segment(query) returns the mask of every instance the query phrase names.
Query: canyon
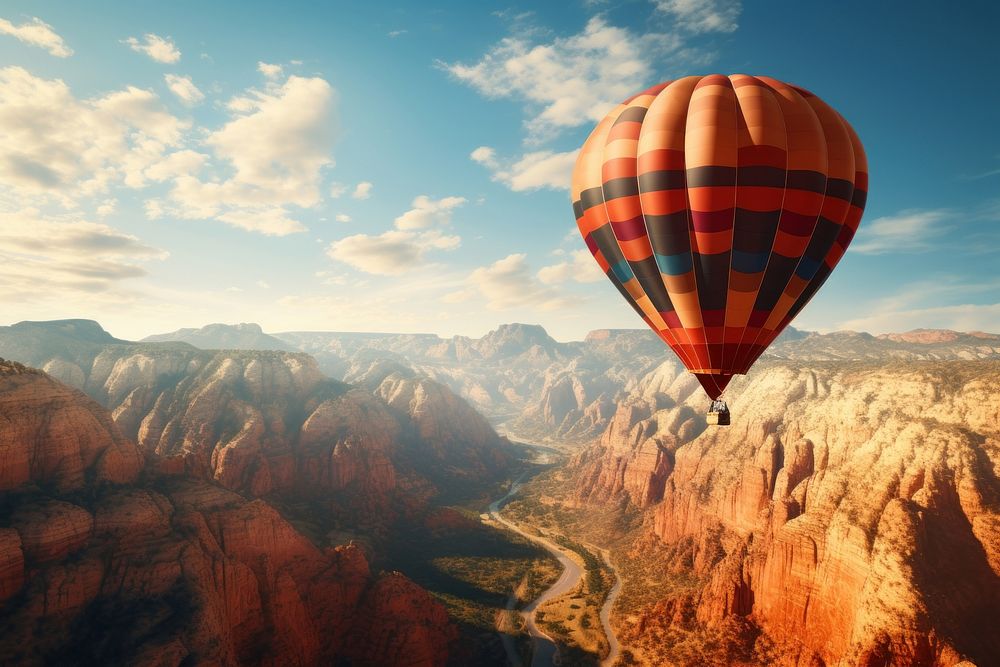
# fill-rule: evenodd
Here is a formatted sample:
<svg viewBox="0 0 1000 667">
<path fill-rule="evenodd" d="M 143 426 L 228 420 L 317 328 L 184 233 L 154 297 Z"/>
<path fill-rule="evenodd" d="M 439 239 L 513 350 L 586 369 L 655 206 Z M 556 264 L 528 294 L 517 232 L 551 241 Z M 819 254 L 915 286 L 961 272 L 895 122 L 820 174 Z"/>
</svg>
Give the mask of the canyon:
<svg viewBox="0 0 1000 667">
<path fill-rule="evenodd" d="M 0 330 L 2 351 L 46 370 L 3 361 L 0 379 L 0 612 L 6 630 L 0 643 L 0 663 L 15 664 L 87 664 L 328 664 L 332 658 L 351 665 L 440 665 L 470 649 L 442 602 L 400 572 L 385 567 L 402 525 L 440 521 L 439 496 L 455 497 L 504 477 L 513 460 L 512 448 L 480 415 L 447 388 L 395 365 L 373 364 L 356 386 L 326 378 L 309 355 L 295 352 L 229 350 L 207 352 L 186 344 L 132 343 L 115 339 L 91 321 L 29 323 Z M 115 627 L 114 643 L 103 631 Z"/>
<path fill-rule="evenodd" d="M 604 549 L 623 579 L 609 619 L 622 650 L 617 664 L 682 665 L 1000 665 L 1000 424 L 1000 335 L 926 330 L 877 337 L 855 332 L 811 333 L 789 329 L 747 376 L 736 378 L 727 392 L 734 419 L 728 428 L 707 427 L 702 390 L 649 331 L 599 329 L 581 341 L 557 343 L 539 326 L 507 324 L 479 339 L 411 334 L 308 332 L 266 334 L 256 325 L 183 330 L 138 343 L 116 340 L 93 322 L 74 320 L 0 327 L 0 355 L 43 369 L 46 374 L 6 363 L 4 417 L 17 405 L 18 425 L 2 430 L 0 484 L 5 491 L 0 537 L 0 589 L 5 617 L 27 633 L 51 623 L 41 650 L 49 657 L 95 632 L 87 619 L 117 619 L 125 603 L 202 610 L 225 641 L 210 648 L 194 630 L 194 613 L 150 612 L 156 626 L 129 629 L 122 651 L 163 650 L 156 656 L 193 656 L 230 665 L 257 656 L 314 665 L 319 656 L 338 655 L 354 664 L 445 664 L 462 664 L 454 621 L 438 601 L 406 576 L 374 567 L 403 526 L 429 525 L 439 499 L 482 491 L 519 474 L 517 448 L 493 429 L 561 449 L 567 462 L 525 483 L 507 517 Z M 275 639 L 275 610 L 295 609 L 338 630 L 317 640 L 305 625 L 295 638 Z M 76 430 L 60 431 L 46 414 L 58 414 Z M 124 581 L 136 582 L 135 595 L 116 599 Z M 269 535 L 256 552 L 246 535 Z M 358 648 L 371 642 L 380 663 Z"/>
<path fill-rule="evenodd" d="M 263 500 L 248 498 L 209 481 L 157 472 L 142 449 L 127 438 L 105 410 L 80 392 L 22 365 L 3 361 L 0 365 L 0 408 L 4 529 L 0 530 L 0 609 L 4 629 L 0 660 L 5 664 L 320 664 L 328 656 L 343 655 L 357 664 L 442 665 L 456 631 L 443 607 L 400 573 L 372 573 L 362 548 L 352 544 L 320 549 Z"/>
</svg>

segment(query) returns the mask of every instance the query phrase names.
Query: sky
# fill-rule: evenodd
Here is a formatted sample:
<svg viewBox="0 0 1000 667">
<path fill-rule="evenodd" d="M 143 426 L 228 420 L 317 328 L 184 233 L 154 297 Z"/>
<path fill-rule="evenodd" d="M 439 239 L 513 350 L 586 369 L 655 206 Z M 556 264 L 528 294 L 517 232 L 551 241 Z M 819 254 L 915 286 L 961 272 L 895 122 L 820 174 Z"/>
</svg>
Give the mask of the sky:
<svg viewBox="0 0 1000 667">
<path fill-rule="evenodd" d="M 918 327 L 1000 331 L 1000 92 L 995 84 L 1000 10 L 995 3 L 865 2 L 820 3 L 665 0 L 505 4 L 484 2 L 362 3 L 63 3 L 6 1 L 0 16 L 0 323 L 78 317 L 98 320 L 116 336 L 129 338 L 216 322 L 259 322 L 266 331 L 318 330 L 418 332 L 480 336 L 503 322 L 541 323 L 558 340 L 580 339 L 592 328 L 635 328 L 643 325 L 594 265 L 576 229 L 567 186 L 576 151 L 596 122 L 619 100 L 658 82 L 688 74 L 741 73 L 770 75 L 813 90 L 851 122 L 867 148 L 871 177 L 867 208 L 854 244 L 822 290 L 793 324 L 811 330 L 905 331 Z"/>
</svg>

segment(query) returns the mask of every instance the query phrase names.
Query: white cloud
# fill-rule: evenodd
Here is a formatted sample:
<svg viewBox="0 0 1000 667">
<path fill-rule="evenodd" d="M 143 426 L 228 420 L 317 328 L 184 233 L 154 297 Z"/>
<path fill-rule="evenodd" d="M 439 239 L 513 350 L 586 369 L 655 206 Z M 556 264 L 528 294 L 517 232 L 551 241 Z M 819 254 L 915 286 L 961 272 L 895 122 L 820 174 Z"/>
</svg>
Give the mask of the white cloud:
<svg viewBox="0 0 1000 667">
<path fill-rule="evenodd" d="M 328 256 L 367 273 L 382 275 L 398 275 L 422 266 L 425 254 L 432 250 L 450 251 L 460 247 L 460 238 L 456 236 L 446 236 L 435 230 L 418 233 L 409 231 L 391 230 L 379 235 L 368 235 L 360 234 L 347 237 L 331 244 L 327 251 Z"/>
<path fill-rule="evenodd" d="M 562 284 L 572 281 L 579 283 L 591 283 L 601 281 L 605 277 L 590 252 L 584 249 L 571 252 L 571 261 L 566 261 L 544 267 L 537 272 L 538 279 L 545 284 Z"/>
<path fill-rule="evenodd" d="M 565 152 L 542 151 L 530 152 L 502 168 L 494 168 L 493 179 L 503 183 L 514 191 L 524 191 L 544 188 L 568 190 L 572 171 L 577 155 L 577 150 Z"/>
<path fill-rule="evenodd" d="M 316 278 L 320 279 L 321 283 L 325 285 L 335 285 L 342 286 L 348 284 L 349 280 L 348 275 L 326 271 L 318 271 L 313 274 Z"/>
<path fill-rule="evenodd" d="M 229 105 L 234 117 L 219 129 L 208 134 L 203 143 L 212 150 L 215 167 L 204 175 L 205 156 L 192 151 L 169 157 L 163 165 L 157 165 L 150 177 L 172 176 L 173 184 L 166 201 L 159 204 L 160 210 L 185 219 L 217 219 L 245 230 L 278 236 L 306 230 L 303 224 L 292 217 L 289 207 L 312 208 L 321 202 L 322 169 L 332 164 L 334 90 L 323 78 L 290 76 L 283 84 L 270 83 L 265 90 L 250 90 Z"/>
<path fill-rule="evenodd" d="M 963 174 L 958 177 L 962 180 L 979 180 L 993 176 L 1000 175 L 1000 168 L 994 168 L 974 174 Z"/>
<path fill-rule="evenodd" d="M 488 167 L 497 167 L 496 152 L 492 147 L 486 146 L 479 146 L 470 153 L 470 157 L 473 161 Z"/>
<path fill-rule="evenodd" d="M 423 194 L 413 200 L 411 209 L 394 219 L 394 229 L 378 235 L 357 234 L 332 243 L 327 250 L 328 256 L 368 273 L 383 275 L 398 275 L 423 266 L 425 254 L 433 250 L 448 251 L 456 249 L 461 245 L 461 237 L 454 235 L 444 235 L 437 229 L 427 229 L 433 226 L 444 226 L 450 223 L 453 210 L 467 202 L 463 197 L 446 197 L 435 201 Z M 345 222 L 351 220 L 347 215 L 343 221 L 339 214 L 336 219 Z"/>
<path fill-rule="evenodd" d="M 828 299 L 824 292 L 816 299 L 825 302 L 819 311 L 811 303 L 796 320 L 803 328 L 824 332 L 847 329 L 868 331 L 872 333 L 902 332 L 915 328 L 947 328 L 965 331 L 976 329 L 1000 332 L 1000 324 L 995 320 L 971 319 L 988 315 L 1000 289 L 1000 277 L 981 273 L 952 274 L 934 272 L 923 278 L 897 286 L 891 284 L 883 286 L 893 291 L 883 292 L 873 285 L 868 291 L 880 296 L 871 296 L 861 293 L 839 303 Z"/>
<path fill-rule="evenodd" d="M 170 152 L 160 160 L 146 168 L 142 175 L 153 181 L 160 182 L 175 178 L 189 175 L 195 173 L 202 168 L 207 159 L 207 155 L 188 149 Z"/>
<path fill-rule="evenodd" d="M 22 198 L 37 196 L 56 199 L 68 206 L 74 205 L 76 199 L 105 191 L 112 184 L 122 182 L 131 188 L 145 185 L 144 169 L 161 160 L 169 148 L 178 145 L 190 124 L 169 114 L 152 91 L 131 87 L 91 99 L 77 99 L 63 80 L 38 78 L 20 67 L 0 68 L 0 189 L 13 190 Z"/>
<path fill-rule="evenodd" d="M 279 207 L 274 208 L 238 209 L 231 210 L 216 216 L 217 219 L 234 227 L 271 236 L 284 236 L 295 233 L 306 231 L 306 227 L 296 220 L 289 218 L 286 211 Z"/>
<path fill-rule="evenodd" d="M 436 225 L 444 226 L 450 224 L 453 210 L 465 204 L 467 200 L 463 197 L 449 196 L 435 201 L 424 195 L 420 195 L 413 200 L 411 209 L 396 218 L 394 222 L 396 228 L 402 230 L 424 229 Z"/>
<path fill-rule="evenodd" d="M 52 27 L 37 17 L 33 17 L 30 22 L 15 25 L 8 20 L 0 18 L 0 34 L 7 34 L 26 44 L 44 49 L 54 56 L 64 58 L 73 54 L 73 50 L 67 46 L 61 36 L 56 33 Z"/>
<path fill-rule="evenodd" d="M 165 212 L 162 202 L 156 199 L 151 199 L 144 202 L 144 209 L 147 219 L 152 220 L 156 220 L 162 218 Z"/>
<path fill-rule="evenodd" d="M 720 32 L 727 33 L 734 32 L 738 27 L 738 20 L 741 13 L 741 2 L 737 0 L 658 0 L 656 3 L 657 9 L 673 17 L 676 21 L 678 26 L 694 33 Z"/>
<path fill-rule="evenodd" d="M 400 29 L 396 30 L 392 30 L 386 34 L 391 38 L 395 38 L 408 33 L 408 30 L 404 29 Z"/>
<path fill-rule="evenodd" d="M 129 86 L 123 90 L 110 93 L 94 101 L 94 106 L 130 128 L 138 130 L 147 138 L 170 145 L 176 144 L 181 140 L 183 131 L 190 127 L 190 123 L 181 121 L 168 112 L 160 105 L 158 96 L 150 90 Z"/>
<path fill-rule="evenodd" d="M 353 199 L 364 200 L 370 198 L 374 185 L 370 182 L 364 181 L 357 184 L 351 195 Z"/>
<path fill-rule="evenodd" d="M 352 219 L 350 215 L 343 213 L 338 213 L 335 217 L 335 221 L 343 223 L 348 223 L 352 221 Z"/>
<path fill-rule="evenodd" d="M 529 152 L 517 159 L 504 160 L 497 158 L 493 148 L 483 146 L 478 148 L 469 155 L 472 160 L 485 166 L 491 171 L 493 180 L 504 184 L 514 191 L 526 191 L 544 188 L 565 190 L 569 189 L 572 170 L 577 156 L 577 151 L 560 152 L 546 151 Z"/>
<path fill-rule="evenodd" d="M 99 217 L 103 218 L 114 213 L 117 207 L 117 199 L 111 198 L 110 199 L 106 199 L 96 208 L 96 212 Z"/>
<path fill-rule="evenodd" d="M 855 241 L 850 245 L 850 252 L 865 254 L 905 253 L 926 251 L 932 249 L 932 241 L 951 228 L 943 223 L 952 214 L 945 209 L 931 210 L 911 210 L 903 211 L 895 215 L 878 218 L 869 223 L 861 225 Z"/>
<path fill-rule="evenodd" d="M 270 289 L 270 284 L 261 278 L 260 280 L 257 280 L 255 284 L 260 288 L 265 289 Z"/>
<path fill-rule="evenodd" d="M 874 334 L 903 332 L 918 328 L 948 329 L 965 332 L 973 331 L 1000 332 L 1000 303 L 992 304 L 960 304 L 881 312 L 877 312 L 868 316 L 843 322 L 838 328 L 860 331 L 866 331 Z"/>
<path fill-rule="evenodd" d="M 444 294 L 440 299 L 444 303 L 454 304 L 455 303 L 461 303 L 467 301 L 475 296 L 474 290 L 470 289 L 463 289 Z"/>
<path fill-rule="evenodd" d="M 165 252 L 145 245 L 135 237 L 103 224 L 79 220 L 55 220 L 43 218 L 36 209 L 29 209 L 15 213 L 0 214 L 0 284 L 4 285 L 0 302 L 30 302 L 51 297 L 65 298 L 69 294 L 91 294 L 113 290 L 120 281 L 145 275 L 143 261 L 163 259 L 167 256 Z"/>
<path fill-rule="evenodd" d="M 281 65 L 275 64 L 270 64 L 260 61 L 257 63 L 257 68 L 259 72 L 269 79 L 276 79 L 282 75 L 283 69 Z"/>
<path fill-rule="evenodd" d="M 165 80 L 167 85 L 171 92 L 187 105 L 195 105 L 202 101 L 205 96 L 194 84 L 189 76 L 183 76 L 171 74 L 165 74 Z"/>
<path fill-rule="evenodd" d="M 740 12 L 740 0 L 654 0 L 656 7 L 648 23 L 663 25 L 663 14 L 673 17 L 673 27 L 663 32 L 634 30 L 610 24 L 603 14 L 591 18 L 579 34 L 552 37 L 552 32 L 532 24 L 535 17 L 531 12 L 516 14 L 508 10 L 493 13 L 509 22 L 511 35 L 494 45 L 474 63 L 436 63 L 442 69 L 488 98 L 516 99 L 524 104 L 527 145 L 539 145 L 551 139 L 564 129 L 597 122 L 618 103 L 651 84 L 694 68 L 701 69 L 715 57 L 711 51 L 687 43 L 693 33 L 734 31 Z M 501 159 L 491 146 L 479 146 L 469 157 L 492 171 L 493 179 L 518 192 L 542 188 L 567 189 L 575 153 L 544 150 Z"/>
<path fill-rule="evenodd" d="M 288 202 L 305 207 L 315 205 L 320 199 L 318 185 L 320 169 L 333 163 L 330 155 L 333 139 L 332 114 L 334 92 L 324 79 L 290 76 L 284 84 L 271 90 L 252 92 L 253 111 L 236 117 L 206 139 L 206 143 L 214 149 L 216 156 L 229 161 L 235 169 L 232 185 L 254 191 L 267 203 Z"/>
<path fill-rule="evenodd" d="M 347 192 L 348 186 L 345 184 L 338 182 L 334 182 L 330 184 L 330 189 L 329 193 L 330 197 L 336 199 L 342 196 Z"/>
<path fill-rule="evenodd" d="M 654 75 L 651 62 L 658 56 L 678 48 L 681 42 L 677 36 L 655 33 L 639 34 L 607 24 L 602 17 L 593 17 L 582 32 L 568 37 L 559 37 L 546 44 L 531 44 L 530 35 L 504 38 L 475 64 L 438 63 L 455 78 L 468 84 L 489 98 L 511 98 L 524 100 L 536 112 L 527 123 L 530 137 L 535 140 L 546 137 L 561 129 L 598 121 L 614 105 L 643 87 Z"/>
<path fill-rule="evenodd" d="M 525 306 L 535 307 L 546 311 L 567 305 L 569 300 L 552 287 L 543 283 L 533 275 L 524 254 L 512 254 L 485 267 L 481 267 L 473 271 L 468 278 L 469 287 L 482 295 L 486 300 L 487 307 L 492 310 L 503 310 Z M 467 294 L 462 292 L 454 292 L 448 295 L 452 302 L 463 300 Z"/>
<path fill-rule="evenodd" d="M 181 53 L 169 37 L 164 38 L 152 33 L 146 33 L 142 41 L 135 37 L 130 37 L 123 41 L 129 45 L 132 50 L 145 54 L 155 61 L 160 63 L 171 64 L 178 62 L 181 57 Z"/>
</svg>

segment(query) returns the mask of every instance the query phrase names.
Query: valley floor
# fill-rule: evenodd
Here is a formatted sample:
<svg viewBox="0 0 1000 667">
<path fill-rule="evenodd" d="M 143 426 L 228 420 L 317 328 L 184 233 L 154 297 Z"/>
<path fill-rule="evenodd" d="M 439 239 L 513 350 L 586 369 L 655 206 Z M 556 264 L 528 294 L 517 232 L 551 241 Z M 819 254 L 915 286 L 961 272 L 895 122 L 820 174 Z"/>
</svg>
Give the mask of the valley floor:
<svg viewBox="0 0 1000 667">
<path fill-rule="evenodd" d="M 540 527 L 530 521 L 516 522 L 500 512 L 510 503 L 517 502 L 523 487 L 539 474 L 539 470 L 529 470 L 513 481 L 508 491 L 492 503 L 483 517 L 485 522 L 501 526 L 545 548 L 559 563 L 562 568 L 559 578 L 520 610 L 520 623 L 507 616 L 498 628 L 506 639 L 512 627 L 521 626 L 532 640 L 531 666 L 546 667 L 557 664 L 590 665 L 614 665 L 619 657 L 619 643 L 610 623 L 611 611 L 621 587 L 621 579 L 607 551 L 572 539 L 568 533 Z M 536 460 L 548 462 L 558 460 L 550 448 L 539 448 Z M 521 664 L 522 655 L 512 655 L 508 652 L 510 664 Z"/>
</svg>

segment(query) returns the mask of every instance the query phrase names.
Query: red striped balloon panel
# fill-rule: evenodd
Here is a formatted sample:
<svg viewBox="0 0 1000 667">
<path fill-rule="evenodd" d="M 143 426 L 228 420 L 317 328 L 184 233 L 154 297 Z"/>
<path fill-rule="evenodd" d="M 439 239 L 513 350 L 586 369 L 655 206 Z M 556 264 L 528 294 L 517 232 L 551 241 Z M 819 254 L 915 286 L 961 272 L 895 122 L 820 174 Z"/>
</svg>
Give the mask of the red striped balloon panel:
<svg viewBox="0 0 1000 667">
<path fill-rule="evenodd" d="M 860 223 L 868 186 L 867 161 L 857 134 L 839 114 L 811 92 L 768 77 L 708 75 L 687 77 L 655 86 L 620 104 L 599 123 L 581 149 L 573 174 L 572 201 L 580 232 L 598 264 L 632 307 L 692 371 L 712 398 L 718 398 L 734 374 L 743 374 L 822 286 L 845 252 Z"/>
</svg>

